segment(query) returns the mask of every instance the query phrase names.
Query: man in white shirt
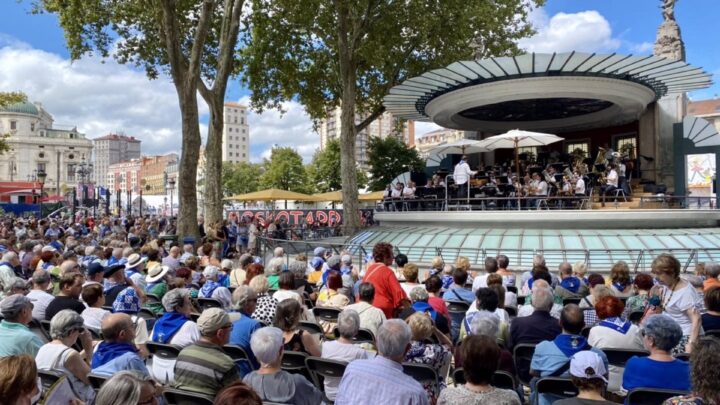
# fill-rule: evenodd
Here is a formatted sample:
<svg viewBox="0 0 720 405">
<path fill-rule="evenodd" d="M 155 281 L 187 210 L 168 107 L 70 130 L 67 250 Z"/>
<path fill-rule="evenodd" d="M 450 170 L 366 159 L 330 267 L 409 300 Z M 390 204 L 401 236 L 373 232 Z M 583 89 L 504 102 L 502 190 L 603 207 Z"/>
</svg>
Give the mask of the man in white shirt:
<svg viewBox="0 0 720 405">
<path fill-rule="evenodd" d="M 531 182 L 530 187 L 531 191 L 530 193 L 534 198 L 528 199 L 528 208 L 537 207 L 539 203 L 541 198 L 547 197 L 548 191 L 548 184 L 541 177 L 539 173 L 535 172 L 532 176 L 533 180 Z"/>
<path fill-rule="evenodd" d="M 586 193 L 586 188 L 585 183 L 582 177 L 576 174 L 575 177 L 575 183 L 574 192 L 576 196 L 581 195 L 585 195 Z"/>
<path fill-rule="evenodd" d="M 608 165 L 608 172 L 606 176 L 606 185 L 600 187 L 600 193 L 602 197 L 602 202 L 601 206 L 605 207 L 605 199 L 606 195 L 613 193 L 617 190 L 619 181 L 619 177 L 617 171 L 615 170 L 616 166 L 612 163 Z"/>
<path fill-rule="evenodd" d="M 455 183 L 458 187 L 457 196 L 459 198 L 467 198 L 468 192 L 468 183 L 470 178 L 478 172 L 472 171 L 467 163 L 467 156 L 463 155 L 459 163 L 455 166 L 453 176 Z"/>
<path fill-rule="evenodd" d="M 33 301 L 33 308 L 32 313 L 33 319 L 41 320 L 45 320 L 45 310 L 49 304 L 55 297 L 47 292 L 51 288 L 50 283 L 51 282 L 50 273 L 41 269 L 42 270 L 37 270 L 33 273 L 32 280 L 33 288 L 26 296 Z"/>
</svg>

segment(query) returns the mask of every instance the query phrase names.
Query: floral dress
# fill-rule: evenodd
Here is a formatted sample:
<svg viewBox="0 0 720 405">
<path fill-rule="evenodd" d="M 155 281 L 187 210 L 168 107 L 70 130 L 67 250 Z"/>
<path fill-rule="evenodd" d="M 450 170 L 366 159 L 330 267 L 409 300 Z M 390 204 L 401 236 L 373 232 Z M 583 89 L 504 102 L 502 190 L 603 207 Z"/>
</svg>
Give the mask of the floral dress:
<svg viewBox="0 0 720 405">
<path fill-rule="evenodd" d="M 256 309 L 253 313 L 251 317 L 256 320 L 264 323 L 267 325 L 273 325 L 273 320 L 275 315 L 278 302 L 274 298 L 270 296 L 266 293 L 262 293 L 257 295 L 257 304 Z"/>
<path fill-rule="evenodd" d="M 449 350 L 443 345 L 431 343 L 426 343 L 418 341 L 412 341 L 411 346 L 405 357 L 405 361 L 409 363 L 415 363 L 428 365 L 438 372 L 438 393 L 447 387 L 446 386 L 442 370 L 446 369 L 449 363 L 451 354 Z M 428 395 L 430 403 L 435 403 L 437 400 L 431 384 L 424 383 L 423 386 Z"/>
</svg>

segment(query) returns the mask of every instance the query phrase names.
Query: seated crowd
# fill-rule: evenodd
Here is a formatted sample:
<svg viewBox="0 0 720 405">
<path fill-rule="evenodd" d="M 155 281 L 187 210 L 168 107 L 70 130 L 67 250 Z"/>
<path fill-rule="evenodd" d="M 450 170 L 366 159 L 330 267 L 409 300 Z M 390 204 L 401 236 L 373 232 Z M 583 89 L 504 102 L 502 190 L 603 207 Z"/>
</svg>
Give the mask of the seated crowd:
<svg viewBox="0 0 720 405">
<path fill-rule="evenodd" d="M 164 247 L 160 239 L 137 241 L 108 240 L 106 249 L 87 247 L 68 235 L 62 242 L 52 232 L 40 248 L 23 246 L 23 255 L 35 255 L 25 270 L 17 272 L 22 257 L 8 249 L 0 263 L 0 316 L 0 404 L 31 404 L 42 398 L 49 404 L 59 396 L 73 404 L 172 404 L 169 394 L 188 395 L 218 404 L 477 404 L 620 404 L 640 389 L 666 389 L 666 404 L 720 404 L 717 364 L 720 356 L 720 297 L 720 266 L 710 263 L 697 275 L 681 277 L 681 264 L 670 254 L 660 254 L 652 262 L 652 274 L 632 273 L 625 262 L 615 263 L 607 277 L 589 272 L 584 263 L 562 263 L 551 273 L 542 256 L 536 256 L 529 271 L 511 271 L 508 256 L 488 257 L 482 269 L 473 269 L 469 260 L 460 256 L 452 266 L 435 257 L 429 272 L 423 271 L 387 243 L 377 243 L 365 266 L 353 265 L 351 254 L 334 255 L 318 247 L 311 257 L 289 257 L 278 247 L 265 268 L 262 259 L 246 253 L 237 258 L 223 258 L 221 246 L 205 242 L 193 255 L 193 245 Z M 54 385 L 44 383 L 53 374 Z"/>
</svg>

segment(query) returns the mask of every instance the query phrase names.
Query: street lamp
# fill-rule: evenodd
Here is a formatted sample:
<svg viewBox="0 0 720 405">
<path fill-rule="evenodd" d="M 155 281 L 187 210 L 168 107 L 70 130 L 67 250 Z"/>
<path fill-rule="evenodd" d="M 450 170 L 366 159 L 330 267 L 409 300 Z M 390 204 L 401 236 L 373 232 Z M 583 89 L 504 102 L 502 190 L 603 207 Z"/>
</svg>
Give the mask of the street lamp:
<svg viewBox="0 0 720 405">
<path fill-rule="evenodd" d="M 173 203 L 173 192 L 176 184 L 176 180 L 174 178 L 170 178 L 168 182 L 168 189 L 170 192 L 170 217 L 173 218 L 173 212 L 174 208 Z"/>
<path fill-rule="evenodd" d="M 43 170 L 38 170 L 36 175 L 37 179 L 40 183 L 40 198 L 38 199 L 39 207 L 39 218 L 42 218 L 42 200 L 44 185 L 47 175 Z"/>
<path fill-rule="evenodd" d="M 89 178 L 92 173 L 93 167 L 93 163 L 87 163 L 83 160 L 81 163 L 76 166 L 75 171 L 76 176 L 79 176 L 79 182 L 82 191 L 81 196 L 81 206 L 85 206 L 85 201 L 88 197 L 85 183 L 87 178 Z"/>
</svg>

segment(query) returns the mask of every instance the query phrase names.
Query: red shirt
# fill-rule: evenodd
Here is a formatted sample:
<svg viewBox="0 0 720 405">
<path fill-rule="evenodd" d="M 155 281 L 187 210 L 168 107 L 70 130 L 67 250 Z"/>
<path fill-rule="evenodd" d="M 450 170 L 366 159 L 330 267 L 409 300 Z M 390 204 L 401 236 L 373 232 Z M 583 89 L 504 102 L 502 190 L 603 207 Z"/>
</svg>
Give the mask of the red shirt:
<svg viewBox="0 0 720 405">
<path fill-rule="evenodd" d="M 437 312 L 445 316 L 449 320 L 451 319 L 449 313 L 447 306 L 445 302 L 442 298 L 438 297 L 429 297 L 428 304 Z"/>
<path fill-rule="evenodd" d="M 393 318 L 393 310 L 400 307 L 402 300 L 407 299 L 407 295 L 400 285 L 393 271 L 388 267 L 382 263 L 372 263 L 367 270 L 363 282 L 367 282 L 373 285 L 375 289 L 375 295 L 373 305 L 382 310 L 388 319 Z"/>
</svg>

